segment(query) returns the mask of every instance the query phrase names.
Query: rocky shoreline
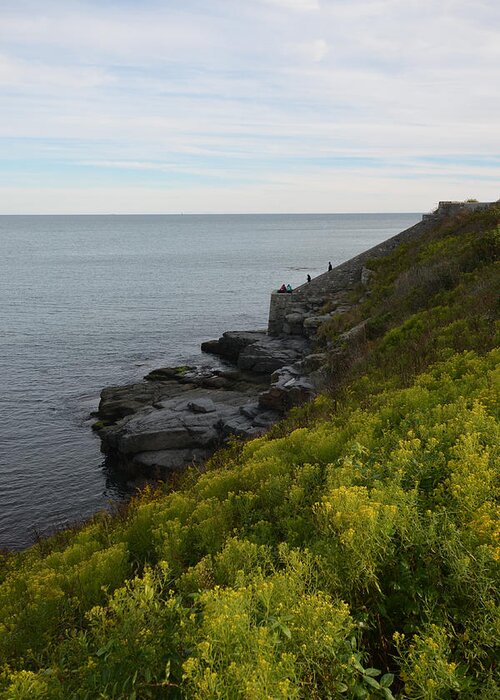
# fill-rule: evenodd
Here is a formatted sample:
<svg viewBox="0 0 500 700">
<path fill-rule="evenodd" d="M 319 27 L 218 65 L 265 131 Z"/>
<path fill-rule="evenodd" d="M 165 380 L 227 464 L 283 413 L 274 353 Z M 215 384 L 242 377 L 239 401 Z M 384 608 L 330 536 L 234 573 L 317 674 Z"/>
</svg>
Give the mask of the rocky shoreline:
<svg viewBox="0 0 500 700">
<path fill-rule="evenodd" d="M 334 317 L 348 312 L 369 295 L 373 271 L 369 266 L 371 260 L 388 255 L 398 246 L 421 236 L 449 214 L 445 201 L 433 215 L 315 278 L 288 294 L 272 293 L 268 330 L 225 332 L 221 338 L 203 343 L 201 349 L 222 359 L 224 366 L 169 367 L 153 371 L 140 383 L 122 387 L 112 387 L 102 390 L 95 428 L 101 438 L 102 450 L 117 468 L 130 474 L 161 477 L 190 463 L 200 463 L 232 436 L 249 438 L 261 435 L 291 408 L 313 398 L 326 385 L 334 366 L 339 377 L 356 359 L 357 350 L 367 341 L 366 321 L 354 325 L 332 342 L 327 343 L 326 352 L 315 351 L 315 338 L 320 327 Z M 466 204 L 466 208 L 486 207 L 489 203 Z"/>
<path fill-rule="evenodd" d="M 201 463 L 232 436 L 249 438 L 261 435 L 290 408 L 312 398 L 319 389 L 318 355 L 311 355 L 312 343 L 309 338 L 298 336 L 271 337 L 264 331 L 225 332 L 221 338 L 202 343 L 202 351 L 221 357 L 222 366 L 168 367 L 155 370 L 138 383 L 103 389 L 94 427 L 100 438 L 102 450 L 118 469 L 132 476 L 142 475 L 160 478 L 191 463 Z"/>
</svg>

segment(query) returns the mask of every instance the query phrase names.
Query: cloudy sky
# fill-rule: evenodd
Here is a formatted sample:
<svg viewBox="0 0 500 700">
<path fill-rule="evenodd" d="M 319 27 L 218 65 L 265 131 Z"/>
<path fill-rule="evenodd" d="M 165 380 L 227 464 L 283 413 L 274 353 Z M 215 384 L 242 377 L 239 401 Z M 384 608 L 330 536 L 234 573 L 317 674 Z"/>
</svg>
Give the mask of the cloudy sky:
<svg viewBox="0 0 500 700">
<path fill-rule="evenodd" d="M 198 0 L 0 0 L 0 213 L 94 213 L 428 211 L 439 199 L 500 198 L 500 2 L 494 0 Z"/>
</svg>

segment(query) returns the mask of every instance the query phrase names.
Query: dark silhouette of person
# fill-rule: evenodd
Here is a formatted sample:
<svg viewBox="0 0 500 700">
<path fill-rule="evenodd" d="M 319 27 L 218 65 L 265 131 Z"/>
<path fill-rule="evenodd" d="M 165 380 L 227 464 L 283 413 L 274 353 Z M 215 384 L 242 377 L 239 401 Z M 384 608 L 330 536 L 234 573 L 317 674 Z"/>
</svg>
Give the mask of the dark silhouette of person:
<svg viewBox="0 0 500 700">
<path fill-rule="evenodd" d="M 328 271 L 331 271 L 333 269 L 332 264 L 330 261 L 328 264 Z"/>
<path fill-rule="evenodd" d="M 307 282 L 310 283 L 311 281 L 311 277 L 309 273 L 307 276 Z"/>
<path fill-rule="evenodd" d="M 279 289 L 278 288 L 278 293 L 286 293 L 287 289 L 285 284 L 283 283 Z"/>
<path fill-rule="evenodd" d="M 293 291 L 291 286 L 289 283 L 286 288 L 286 292 L 289 293 L 291 293 Z"/>
</svg>

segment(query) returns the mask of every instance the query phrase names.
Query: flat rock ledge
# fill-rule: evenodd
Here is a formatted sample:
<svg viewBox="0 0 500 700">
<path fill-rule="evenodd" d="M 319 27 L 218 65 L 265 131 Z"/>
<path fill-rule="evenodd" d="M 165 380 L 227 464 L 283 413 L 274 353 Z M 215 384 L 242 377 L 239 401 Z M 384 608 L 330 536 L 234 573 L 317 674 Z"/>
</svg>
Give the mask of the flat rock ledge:
<svg viewBox="0 0 500 700">
<path fill-rule="evenodd" d="M 317 392 L 319 384 L 313 373 L 308 377 L 306 373 L 319 364 L 311 352 L 310 340 L 303 337 L 269 337 L 264 331 L 226 332 L 221 338 L 202 344 L 202 350 L 222 357 L 227 365 L 217 368 L 212 366 L 159 368 L 147 375 L 142 382 L 124 386 L 103 388 L 94 428 L 100 437 L 102 450 L 119 470 L 134 476 L 143 475 L 160 478 L 189 464 L 201 463 L 232 436 L 246 438 L 257 437 L 267 431 L 289 408 L 312 398 Z"/>
</svg>

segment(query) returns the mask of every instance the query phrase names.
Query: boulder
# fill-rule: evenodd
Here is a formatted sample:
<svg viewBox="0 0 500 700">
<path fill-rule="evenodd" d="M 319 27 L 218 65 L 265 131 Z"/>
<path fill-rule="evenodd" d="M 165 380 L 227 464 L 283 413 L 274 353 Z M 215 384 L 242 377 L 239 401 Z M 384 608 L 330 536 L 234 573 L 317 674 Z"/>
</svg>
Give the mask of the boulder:
<svg viewBox="0 0 500 700">
<path fill-rule="evenodd" d="M 215 354 L 231 361 L 237 361 L 239 355 L 243 349 L 266 336 L 266 331 L 227 331 L 217 340 L 213 340 L 202 343 L 201 348 L 203 352 Z"/>
<path fill-rule="evenodd" d="M 306 317 L 303 322 L 306 329 L 316 329 L 323 323 L 327 321 L 331 318 L 331 314 L 325 314 L 321 315 L 315 315 Z"/>
<path fill-rule="evenodd" d="M 278 411 L 268 410 L 257 414 L 253 422 L 253 425 L 259 428 L 263 428 L 267 429 L 270 427 L 282 417 Z"/>
<path fill-rule="evenodd" d="M 159 475 L 180 469 L 191 463 L 200 463 L 206 459 L 210 453 L 208 450 L 198 449 L 185 449 L 181 450 L 168 450 L 138 453 L 133 456 L 133 463 L 147 473 L 161 472 Z"/>
<path fill-rule="evenodd" d="M 143 407 L 150 404 L 158 398 L 158 393 L 153 385 L 142 384 L 135 384 L 124 387 L 108 387 L 102 390 L 98 411 L 98 416 L 102 421 L 113 422 L 135 413 Z"/>
<path fill-rule="evenodd" d="M 145 376 L 145 380 L 150 381 L 165 381 L 174 379 L 179 380 L 188 372 L 196 369 L 192 367 L 185 366 L 177 367 L 168 367 L 155 369 Z"/>
<path fill-rule="evenodd" d="M 366 320 L 364 320 L 341 335 L 340 336 L 338 341 L 339 345 L 349 346 L 353 347 L 362 344 L 366 341 L 367 335 L 367 324 Z"/>
<path fill-rule="evenodd" d="M 208 398 L 201 398 L 188 402 L 187 406 L 192 412 L 197 413 L 211 413 L 216 411 L 216 406 L 212 399 Z"/>
<path fill-rule="evenodd" d="M 217 341 L 215 350 L 218 354 L 237 362 L 236 368 L 192 367 L 166 367 L 150 372 L 146 381 L 124 387 L 113 387 L 103 390 L 98 415 L 100 420 L 96 429 L 100 435 L 103 450 L 109 458 L 125 470 L 138 469 L 149 474 L 161 475 L 197 459 L 204 459 L 218 446 L 232 435 L 248 438 L 260 435 L 280 418 L 280 411 L 300 401 L 307 388 L 300 369 L 300 360 L 311 351 L 309 341 L 302 337 L 270 337 L 264 331 L 249 332 L 227 332 Z M 267 385 L 273 374 L 273 391 L 277 392 L 278 398 L 266 402 L 259 394 Z M 273 373 L 283 368 L 288 369 L 275 377 Z M 302 316 L 297 313 L 291 320 L 298 321 Z"/>
<path fill-rule="evenodd" d="M 244 416 L 250 419 L 254 419 L 256 417 L 260 410 L 258 402 L 250 402 L 240 407 L 240 413 Z"/>
<path fill-rule="evenodd" d="M 327 363 L 328 359 L 328 353 L 315 353 L 306 356 L 302 361 L 300 366 L 304 373 L 304 374 L 308 374 L 319 369 L 319 368 Z"/>
<path fill-rule="evenodd" d="M 247 347 L 241 352 L 238 361 L 238 367 L 244 370 L 253 372 L 257 374 L 264 374 L 269 375 L 279 368 L 292 363 L 300 359 L 306 354 L 309 349 L 309 345 L 307 340 L 301 337 L 282 337 L 278 338 L 266 336 L 266 337 Z"/>
<path fill-rule="evenodd" d="M 300 373 L 300 363 L 294 366 L 287 366 L 282 368 L 273 374 L 272 378 L 272 382 L 268 390 L 263 392 L 259 396 L 259 404 L 263 409 L 276 411 L 282 413 L 293 406 L 299 405 L 312 398 L 316 395 L 317 389 L 311 380 Z"/>
<path fill-rule="evenodd" d="M 253 421 L 240 414 L 241 415 L 236 415 L 222 422 L 222 436 L 226 438 L 233 436 L 244 438 L 256 437 L 260 432 L 258 428 L 253 423 Z"/>
<path fill-rule="evenodd" d="M 370 281 L 375 273 L 374 270 L 364 267 L 362 267 L 361 273 L 361 277 L 360 279 L 361 283 L 365 288 L 369 286 Z"/>
</svg>

